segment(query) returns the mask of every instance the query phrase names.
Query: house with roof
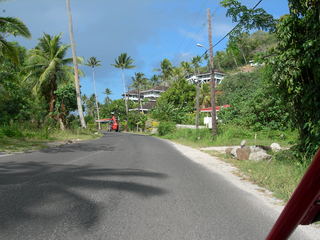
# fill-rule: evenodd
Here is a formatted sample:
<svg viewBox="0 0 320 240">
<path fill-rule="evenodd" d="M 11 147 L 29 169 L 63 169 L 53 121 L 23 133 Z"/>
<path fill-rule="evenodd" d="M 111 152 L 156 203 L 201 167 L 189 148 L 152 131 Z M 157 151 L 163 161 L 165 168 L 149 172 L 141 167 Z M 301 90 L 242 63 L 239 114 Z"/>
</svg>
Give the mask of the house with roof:
<svg viewBox="0 0 320 240">
<path fill-rule="evenodd" d="M 188 77 L 187 80 L 191 83 L 198 83 L 198 82 L 202 84 L 203 83 L 209 83 L 211 80 L 211 72 L 207 73 L 194 74 Z M 226 75 L 226 74 L 220 71 L 216 70 L 214 72 L 214 78 L 216 82 L 216 84 L 220 84 Z"/>
<path fill-rule="evenodd" d="M 142 106 L 141 111 L 146 112 L 150 111 L 151 109 L 155 107 L 157 99 L 161 96 L 161 94 L 167 90 L 168 88 L 169 87 L 161 86 L 155 86 L 155 87 L 145 90 L 141 90 L 140 93 L 140 98 L 143 103 Z M 127 97 L 129 101 L 130 100 L 136 102 L 140 101 L 139 100 L 139 94 L 137 90 L 131 90 L 122 95 L 124 98 Z M 128 111 L 137 111 L 140 109 L 136 108 L 135 109 L 131 109 Z"/>
</svg>

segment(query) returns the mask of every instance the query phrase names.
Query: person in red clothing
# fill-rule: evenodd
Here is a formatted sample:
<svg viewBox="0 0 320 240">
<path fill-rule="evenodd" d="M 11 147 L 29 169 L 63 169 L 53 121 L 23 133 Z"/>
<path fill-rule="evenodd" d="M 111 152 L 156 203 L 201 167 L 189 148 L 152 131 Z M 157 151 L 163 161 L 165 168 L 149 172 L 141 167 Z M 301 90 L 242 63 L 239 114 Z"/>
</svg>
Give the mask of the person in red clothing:
<svg viewBox="0 0 320 240">
<path fill-rule="evenodd" d="M 117 121 L 117 119 L 112 111 L 111 126 L 111 130 L 118 132 L 119 130 L 119 125 Z"/>
</svg>

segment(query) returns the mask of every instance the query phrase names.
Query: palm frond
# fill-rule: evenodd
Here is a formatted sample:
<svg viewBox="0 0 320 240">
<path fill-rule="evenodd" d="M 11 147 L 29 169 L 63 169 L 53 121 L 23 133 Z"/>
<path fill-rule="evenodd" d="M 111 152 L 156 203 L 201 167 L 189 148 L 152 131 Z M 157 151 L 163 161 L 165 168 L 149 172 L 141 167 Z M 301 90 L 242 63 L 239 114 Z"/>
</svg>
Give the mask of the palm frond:
<svg viewBox="0 0 320 240">
<path fill-rule="evenodd" d="M 124 69 L 131 69 L 136 67 L 133 65 L 134 61 L 131 57 L 126 54 L 128 53 L 123 53 L 119 55 L 117 59 L 115 59 L 115 64 L 113 64 L 111 65 L 117 68 Z"/>
<path fill-rule="evenodd" d="M 12 44 L 11 43 L 6 41 L 5 39 L 0 36 L 0 55 L 5 56 L 12 60 L 14 63 L 19 64 L 19 56 L 17 48 Z"/>
<path fill-rule="evenodd" d="M 29 30 L 25 24 L 20 20 L 18 18 L 8 17 L 0 17 L 0 30 L 1 28 L 3 33 L 4 31 L 15 36 L 20 36 L 28 38 L 31 38 L 31 34 Z"/>
<path fill-rule="evenodd" d="M 56 61 L 52 60 L 54 61 L 51 61 L 49 65 L 45 70 L 40 76 L 39 81 L 39 85 L 41 86 L 44 82 L 48 82 L 52 79 L 50 79 L 55 72 L 56 68 Z"/>
<path fill-rule="evenodd" d="M 85 65 L 93 68 L 100 66 L 101 66 L 101 62 L 99 59 L 98 61 L 96 57 L 90 57 Z"/>
</svg>

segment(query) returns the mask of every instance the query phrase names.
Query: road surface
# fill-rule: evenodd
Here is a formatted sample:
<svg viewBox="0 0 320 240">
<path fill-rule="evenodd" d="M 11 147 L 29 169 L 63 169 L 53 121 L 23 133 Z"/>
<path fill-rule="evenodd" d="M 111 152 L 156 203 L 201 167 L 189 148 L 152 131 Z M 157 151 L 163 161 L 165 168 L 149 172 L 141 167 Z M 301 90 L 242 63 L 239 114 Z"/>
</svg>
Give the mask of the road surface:
<svg viewBox="0 0 320 240">
<path fill-rule="evenodd" d="M 146 240 L 160 239 L 167 240 L 195 240 L 199 239 L 220 240 L 264 239 L 275 220 L 270 214 L 270 210 L 263 208 L 255 197 L 237 188 L 222 177 L 191 161 L 181 154 L 168 143 L 152 137 L 119 133 L 111 133 L 98 140 L 62 146 L 26 154 L 19 154 L 0 158 L 0 239 L 38 240 L 51 239 L 71 240 L 75 239 Z M 293 239 L 307 239 L 297 233 Z"/>
</svg>

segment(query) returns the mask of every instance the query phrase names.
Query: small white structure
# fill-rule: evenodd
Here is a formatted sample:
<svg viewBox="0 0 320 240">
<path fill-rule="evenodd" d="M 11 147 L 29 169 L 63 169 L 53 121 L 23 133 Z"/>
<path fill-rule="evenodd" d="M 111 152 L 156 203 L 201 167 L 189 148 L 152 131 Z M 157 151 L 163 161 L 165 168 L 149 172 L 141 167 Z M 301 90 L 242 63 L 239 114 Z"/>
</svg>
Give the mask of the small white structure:
<svg viewBox="0 0 320 240">
<path fill-rule="evenodd" d="M 195 76 L 195 74 L 188 77 L 187 80 L 192 83 L 198 82 L 203 83 L 207 83 L 211 81 L 211 73 L 209 72 L 210 73 L 206 73 L 196 74 Z M 214 78 L 216 82 L 216 84 L 220 84 L 223 79 L 224 79 L 225 75 L 225 74 L 219 71 L 214 71 Z"/>
<path fill-rule="evenodd" d="M 199 111 L 202 113 L 207 113 L 211 115 L 209 116 L 204 117 L 204 123 L 206 126 L 206 127 L 211 129 L 212 127 L 212 116 L 211 118 L 212 107 L 208 107 L 210 108 L 204 108 Z M 232 106 L 229 105 L 225 105 L 221 106 L 216 106 L 216 112 L 220 111 L 223 108 L 228 108 Z M 218 118 L 216 115 L 216 119 L 218 120 Z"/>
<path fill-rule="evenodd" d="M 206 127 L 211 129 L 212 127 L 212 117 L 204 117 L 204 123 Z"/>
</svg>

